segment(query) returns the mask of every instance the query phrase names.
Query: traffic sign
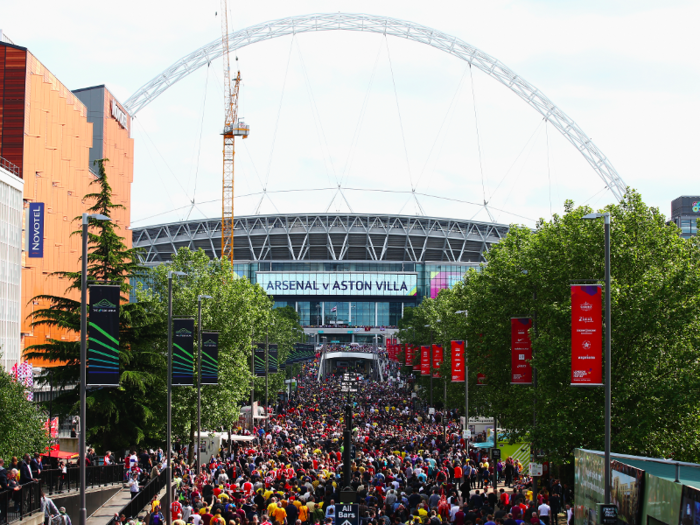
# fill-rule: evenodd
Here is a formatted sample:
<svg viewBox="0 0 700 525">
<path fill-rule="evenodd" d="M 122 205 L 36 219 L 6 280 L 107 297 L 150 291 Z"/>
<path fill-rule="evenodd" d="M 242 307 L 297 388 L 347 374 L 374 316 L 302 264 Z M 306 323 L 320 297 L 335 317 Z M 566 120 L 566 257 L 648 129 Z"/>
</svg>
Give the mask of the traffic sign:
<svg viewBox="0 0 700 525">
<path fill-rule="evenodd" d="M 340 525 L 359 525 L 359 505 L 355 504 L 342 504 L 340 505 L 336 504 L 337 513 L 336 522 Z"/>
</svg>

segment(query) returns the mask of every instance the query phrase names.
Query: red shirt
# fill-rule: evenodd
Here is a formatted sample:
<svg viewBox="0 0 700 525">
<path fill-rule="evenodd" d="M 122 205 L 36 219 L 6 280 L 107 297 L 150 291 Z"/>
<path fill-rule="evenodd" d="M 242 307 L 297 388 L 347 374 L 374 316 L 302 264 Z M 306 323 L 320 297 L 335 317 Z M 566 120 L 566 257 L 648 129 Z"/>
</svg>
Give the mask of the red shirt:
<svg viewBox="0 0 700 525">
<path fill-rule="evenodd" d="M 171 505 L 171 513 L 173 521 L 178 519 L 179 516 L 182 512 L 182 508 L 181 504 L 177 501 L 174 501 Z"/>
</svg>

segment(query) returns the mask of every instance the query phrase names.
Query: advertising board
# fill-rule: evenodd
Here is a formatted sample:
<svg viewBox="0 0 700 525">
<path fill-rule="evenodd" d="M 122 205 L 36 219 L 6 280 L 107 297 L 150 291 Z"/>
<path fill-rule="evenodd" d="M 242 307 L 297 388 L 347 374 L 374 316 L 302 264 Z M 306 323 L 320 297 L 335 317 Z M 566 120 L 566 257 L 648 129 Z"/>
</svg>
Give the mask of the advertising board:
<svg viewBox="0 0 700 525">
<path fill-rule="evenodd" d="M 417 273 L 356 273 L 314 272 L 295 273 L 279 272 L 256 272 L 257 281 L 269 295 L 324 296 L 417 296 Z"/>
</svg>

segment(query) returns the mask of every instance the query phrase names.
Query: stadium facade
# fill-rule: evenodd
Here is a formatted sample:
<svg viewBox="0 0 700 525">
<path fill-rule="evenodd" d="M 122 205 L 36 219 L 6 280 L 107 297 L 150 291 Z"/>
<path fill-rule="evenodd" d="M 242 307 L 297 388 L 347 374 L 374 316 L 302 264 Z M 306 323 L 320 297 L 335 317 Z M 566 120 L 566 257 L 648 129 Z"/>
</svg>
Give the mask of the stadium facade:
<svg viewBox="0 0 700 525">
<path fill-rule="evenodd" d="M 506 225 L 464 220 L 409 216 L 347 213 L 343 214 L 297 214 L 261 215 L 236 218 L 234 226 L 234 270 L 241 276 L 261 285 L 275 299 L 275 306 L 291 306 L 298 312 L 306 333 L 342 343 L 373 341 L 375 336 L 393 335 L 405 308 L 417 305 L 424 297 L 435 297 L 440 290 L 451 287 L 470 268 L 479 267 L 491 245 L 500 241 L 509 232 Z M 221 256 L 221 221 L 212 219 L 190 221 L 133 228 L 133 245 L 143 249 L 143 263 L 148 266 L 167 263 L 174 252 L 183 247 L 202 249 L 212 258 Z"/>
</svg>

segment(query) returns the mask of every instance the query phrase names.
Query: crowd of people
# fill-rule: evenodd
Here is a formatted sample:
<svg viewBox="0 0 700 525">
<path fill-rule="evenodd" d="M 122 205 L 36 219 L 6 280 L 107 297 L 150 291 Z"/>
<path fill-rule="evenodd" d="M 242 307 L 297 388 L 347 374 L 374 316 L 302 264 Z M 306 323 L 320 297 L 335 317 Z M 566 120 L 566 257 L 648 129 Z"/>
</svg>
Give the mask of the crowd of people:
<svg viewBox="0 0 700 525">
<path fill-rule="evenodd" d="M 556 480 L 551 480 L 546 488 L 533 494 L 531 480 L 522 475 L 522 466 L 510 457 L 496 463 L 464 441 L 456 411 L 426 415 L 416 409 L 408 382 L 360 380 L 351 398 L 340 390 L 341 377 L 329 376 L 317 382 L 318 362 L 304 364 L 298 380 L 298 387 L 289 400 L 280 404 L 264 424 L 247 433 L 254 439 L 248 442 L 233 441 L 210 458 L 203 458 L 200 472 L 183 457 L 173 454 L 174 497 L 170 509 L 154 498 L 146 514 L 134 520 L 134 524 L 163 525 L 167 511 L 175 525 L 344 525 L 336 516 L 341 510 L 341 491 L 344 487 L 343 458 L 343 432 L 349 424 L 351 431 L 351 466 L 348 483 L 355 493 L 352 497 L 359 506 L 360 525 L 522 525 L 559 525 L 559 519 L 571 525 L 570 492 Z M 392 377 L 398 377 L 397 364 L 391 363 L 387 368 Z M 348 403 L 352 414 L 352 422 L 346 421 Z"/>
</svg>

